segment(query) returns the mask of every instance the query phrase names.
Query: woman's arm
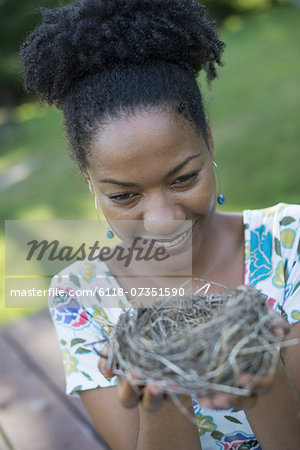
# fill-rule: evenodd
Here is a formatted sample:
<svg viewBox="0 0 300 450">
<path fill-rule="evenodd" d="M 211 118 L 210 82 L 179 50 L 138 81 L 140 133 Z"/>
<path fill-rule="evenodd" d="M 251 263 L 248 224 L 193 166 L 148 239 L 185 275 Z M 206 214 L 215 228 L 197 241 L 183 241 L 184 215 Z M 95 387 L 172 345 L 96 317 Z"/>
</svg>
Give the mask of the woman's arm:
<svg viewBox="0 0 300 450">
<path fill-rule="evenodd" d="M 164 400 L 160 409 L 156 412 L 148 412 L 139 404 L 140 420 L 140 427 L 137 448 L 139 450 L 165 450 L 169 449 L 184 450 L 200 450 L 201 448 L 198 427 L 192 423 L 190 419 L 180 411 L 176 405 L 171 401 Z M 193 407 L 191 398 L 183 395 L 180 400 L 184 407 L 193 415 Z"/>
<path fill-rule="evenodd" d="M 198 428 L 184 415 L 179 410 L 172 402 L 164 400 L 159 410 L 155 412 L 151 412 L 144 409 L 145 405 L 152 409 L 155 404 L 155 400 L 149 398 L 143 401 L 144 407 L 141 404 L 129 409 L 124 407 L 120 402 L 116 386 L 107 388 L 99 388 L 81 392 L 80 395 L 83 402 L 98 431 L 113 450 L 165 450 L 169 449 L 184 450 L 201 450 Z M 189 411 L 193 413 L 192 403 L 190 398 L 184 396 L 181 400 Z M 127 390 L 127 401 L 131 403 L 130 397 L 131 393 L 128 390 L 128 386 L 119 387 L 119 391 Z"/>
<path fill-rule="evenodd" d="M 258 441 L 263 449 L 282 450 L 298 450 L 300 445 L 300 406 L 299 402 L 300 382 L 300 344 L 296 344 L 285 351 L 284 358 L 285 367 L 281 360 L 279 362 L 272 389 L 266 394 L 259 397 L 254 407 L 248 411 L 245 411 L 248 420 Z M 300 324 L 294 324 L 288 338 L 300 337 Z M 291 380 L 287 374 L 286 369 L 291 376 Z"/>
<path fill-rule="evenodd" d="M 117 387 L 107 387 L 88 390 L 79 392 L 82 401 L 97 430 L 113 450 L 131 450 L 136 449 L 139 430 L 139 413 L 138 408 L 128 409 L 122 406 L 118 397 Z"/>
<path fill-rule="evenodd" d="M 81 398 L 97 429 L 113 450 L 157 450 L 178 449 L 201 450 L 198 428 L 178 408 L 173 402 L 165 400 L 163 394 L 153 385 L 148 385 L 144 388 L 142 397 L 126 378 L 123 382 L 119 379 L 118 387 L 104 388 L 80 392 Z M 99 363 L 99 370 L 107 377 L 112 377 L 114 374 L 106 364 L 105 358 L 100 358 Z M 191 397 L 181 396 L 180 400 L 190 414 L 194 415 Z M 102 349 L 102 354 L 108 354 L 108 345 Z"/>
</svg>

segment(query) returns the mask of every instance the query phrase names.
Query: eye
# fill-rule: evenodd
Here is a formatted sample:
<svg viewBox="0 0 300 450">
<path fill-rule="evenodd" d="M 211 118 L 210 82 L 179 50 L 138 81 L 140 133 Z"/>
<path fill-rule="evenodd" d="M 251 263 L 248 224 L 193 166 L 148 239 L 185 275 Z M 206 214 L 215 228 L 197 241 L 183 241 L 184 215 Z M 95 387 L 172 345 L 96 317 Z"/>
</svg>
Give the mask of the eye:
<svg viewBox="0 0 300 450">
<path fill-rule="evenodd" d="M 131 193 L 120 193 L 122 194 L 117 194 L 109 196 L 109 199 L 113 201 L 114 203 L 123 204 L 127 204 L 133 201 L 138 195 L 139 194 Z"/>
<path fill-rule="evenodd" d="M 199 170 L 194 172 L 180 177 L 175 180 L 172 184 L 172 186 L 177 185 L 185 185 L 196 179 L 200 171 Z"/>
</svg>

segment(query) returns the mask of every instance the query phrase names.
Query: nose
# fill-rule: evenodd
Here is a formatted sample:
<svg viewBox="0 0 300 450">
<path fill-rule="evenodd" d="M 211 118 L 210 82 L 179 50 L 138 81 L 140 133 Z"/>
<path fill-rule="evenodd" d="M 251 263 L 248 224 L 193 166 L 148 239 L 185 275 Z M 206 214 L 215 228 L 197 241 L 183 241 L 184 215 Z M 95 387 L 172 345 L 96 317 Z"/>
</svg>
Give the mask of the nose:
<svg viewBox="0 0 300 450">
<path fill-rule="evenodd" d="M 165 234 L 163 235 L 171 234 L 178 229 L 180 225 L 177 221 L 182 221 L 186 219 L 185 213 L 182 207 L 178 205 L 171 204 L 167 201 L 161 200 L 158 202 L 152 202 L 148 205 L 144 215 L 143 223 L 145 231 L 152 234 Z"/>
</svg>

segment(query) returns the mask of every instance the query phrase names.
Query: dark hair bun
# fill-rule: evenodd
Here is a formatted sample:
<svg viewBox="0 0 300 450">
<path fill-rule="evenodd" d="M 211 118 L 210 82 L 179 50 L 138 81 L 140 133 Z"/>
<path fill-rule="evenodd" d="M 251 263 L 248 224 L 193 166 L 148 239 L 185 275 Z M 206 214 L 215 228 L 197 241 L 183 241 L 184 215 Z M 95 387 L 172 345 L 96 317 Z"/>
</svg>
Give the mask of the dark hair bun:
<svg viewBox="0 0 300 450">
<path fill-rule="evenodd" d="M 22 46 L 20 54 L 22 62 L 26 89 L 34 91 L 50 104 L 60 105 L 72 84 L 83 76 L 111 69 L 117 65 L 141 64 L 147 61 L 160 60 L 181 65 L 197 73 L 203 68 L 207 71 L 208 78 L 212 79 L 216 76 L 215 63 L 220 64 L 220 54 L 225 44 L 219 40 L 214 30 L 214 24 L 205 18 L 205 8 L 199 4 L 197 0 L 84 0 L 51 10 L 42 8 L 43 24 L 35 29 Z"/>
</svg>

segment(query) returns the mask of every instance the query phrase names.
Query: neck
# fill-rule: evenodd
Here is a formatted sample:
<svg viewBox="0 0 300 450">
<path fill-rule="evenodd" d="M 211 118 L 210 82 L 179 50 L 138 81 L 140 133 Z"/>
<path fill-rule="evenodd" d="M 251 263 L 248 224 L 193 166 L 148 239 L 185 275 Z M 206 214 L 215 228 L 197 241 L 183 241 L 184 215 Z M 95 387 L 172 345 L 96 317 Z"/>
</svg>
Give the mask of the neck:
<svg viewBox="0 0 300 450">
<path fill-rule="evenodd" d="M 210 223 L 209 228 L 205 234 L 199 250 L 195 256 L 193 263 L 193 277 L 206 279 L 230 286 L 235 286 L 243 284 L 244 252 L 243 219 L 240 214 L 225 213 L 215 213 L 214 217 Z"/>
</svg>

